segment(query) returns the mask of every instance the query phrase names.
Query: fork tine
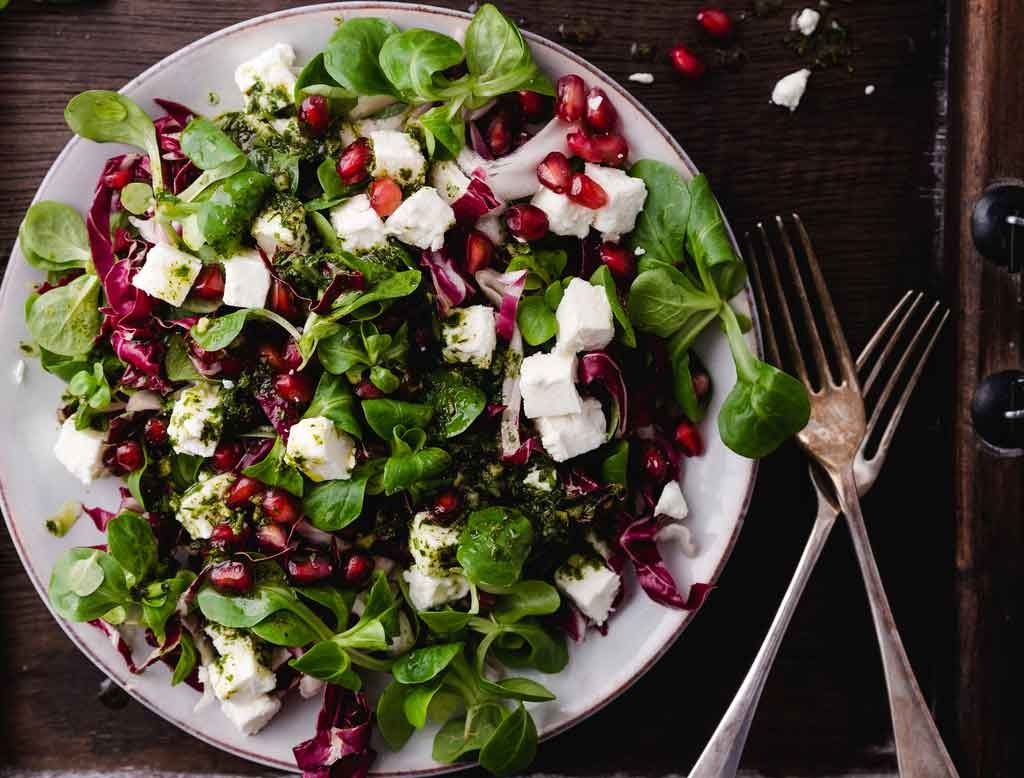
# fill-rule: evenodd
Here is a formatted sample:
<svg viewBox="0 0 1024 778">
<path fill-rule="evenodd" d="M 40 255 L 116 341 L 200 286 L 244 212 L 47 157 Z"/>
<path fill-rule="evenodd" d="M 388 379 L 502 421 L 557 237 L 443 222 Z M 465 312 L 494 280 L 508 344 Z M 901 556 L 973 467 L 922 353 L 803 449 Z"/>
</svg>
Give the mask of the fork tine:
<svg viewBox="0 0 1024 778">
<path fill-rule="evenodd" d="M 902 318 L 894 332 L 886 334 L 887 340 L 881 354 L 875 363 L 866 380 L 862 382 L 862 392 L 866 397 L 896 345 L 900 336 L 923 298 L 923 293 L 919 293 L 917 297 Z M 863 354 L 858 359 L 858 366 L 860 364 Z"/>
<path fill-rule="evenodd" d="M 871 415 L 865 435 L 865 440 L 869 439 L 878 423 L 888 400 L 898 384 L 899 380 L 921 340 L 928 330 L 935 315 L 943 308 L 939 303 L 935 303 L 930 310 L 911 340 L 885 386 Z M 943 314 L 926 345 L 902 394 L 879 444 L 875 457 L 880 454 L 884 456 L 909 398 L 923 369 L 925 363 L 949 315 L 948 308 Z"/>
<path fill-rule="evenodd" d="M 808 266 L 814 282 L 826 320 L 833 347 L 839 360 L 843 379 L 852 387 L 859 386 L 855 365 L 830 295 L 809 237 L 798 214 L 794 213 L 793 217 L 807 257 Z"/>
<path fill-rule="evenodd" d="M 809 378 L 797 337 L 791 313 L 783 291 L 777 265 L 771 245 L 763 223 L 759 222 L 757 225 L 773 284 L 773 288 L 777 297 L 782 316 L 789 349 L 792 355 L 795 372 L 804 385 L 810 387 Z M 783 367 L 780 360 L 779 368 Z M 765 306 L 767 310 L 767 300 Z"/>
<path fill-rule="evenodd" d="M 769 357 L 773 364 L 781 367 L 781 356 L 776 337 L 771 312 L 768 306 L 760 271 L 760 264 L 757 258 L 757 253 L 749 231 L 745 236 L 752 276 L 756 302 L 761 314 L 763 329 Z"/>
<path fill-rule="evenodd" d="M 819 374 L 820 387 L 825 389 L 832 381 L 832 376 L 819 331 L 810 304 L 810 300 L 803 282 L 792 243 L 789 238 L 784 222 L 779 215 L 775 219 L 791 273 L 804 315 L 809 336 L 811 349 Z M 813 251 L 808 250 L 808 255 L 813 258 Z"/>
<path fill-rule="evenodd" d="M 908 290 L 898 303 L 894 307 L 859 354 L 856 362 L 858 370 L 863 369 L 864 365 L 882 340 L 885 335 L 888 328 L 896 318 L 901 309 L 913 294 L 913 290 Z M 918 293 L 917 299 L 915 300 L 914 305 L 918 303 L 923 296 L 923 293 Z M 868 386 L 862 386 L 863 392 L 866 394 L 868 390 Z"/>
</svg>

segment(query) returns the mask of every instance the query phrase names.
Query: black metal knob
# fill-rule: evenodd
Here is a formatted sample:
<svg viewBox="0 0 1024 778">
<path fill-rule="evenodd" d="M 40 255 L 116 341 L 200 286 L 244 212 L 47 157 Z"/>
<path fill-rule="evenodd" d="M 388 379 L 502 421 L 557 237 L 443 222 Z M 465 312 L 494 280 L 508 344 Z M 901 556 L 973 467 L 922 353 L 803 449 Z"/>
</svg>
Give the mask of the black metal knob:
<svg viewBox="0 0 1024 778">
<path fill-rule="evenodd" d="M 1024 266 L 1024 185 L 1003 183 L 990 186 L 975 205 L 972 213 L 971 228 L 973 241 L 978 252 L 987 259 L 1008 268 L 1012 272 L 1019 272 Z"/>
<path fill-rule="evenodd" d="M 1019 455 L 1024 453 L 1024 372 L 1017 370 L 1007 370 L 987 376 L 976 388 L 971 407 L 972 419 L 976 433 L 987 443 L 1007 455 Z"/>
</svg>

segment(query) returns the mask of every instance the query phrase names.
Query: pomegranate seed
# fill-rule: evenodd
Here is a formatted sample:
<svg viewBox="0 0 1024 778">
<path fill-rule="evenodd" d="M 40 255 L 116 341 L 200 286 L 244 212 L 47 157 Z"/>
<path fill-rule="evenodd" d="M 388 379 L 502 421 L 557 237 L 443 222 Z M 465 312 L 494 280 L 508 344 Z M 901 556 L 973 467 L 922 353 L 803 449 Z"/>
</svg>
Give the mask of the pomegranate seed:
<svg viewBox="0 0 1024 778">
<path fill-rule="evenodd" d="M 120 190 L 124 188 L 127 184 L 131 182 L 132 178 L 131 168 L 127 167 L 116 171 L 107 176 L 104 182 L 107 187 Z"/>
<path fill-rule="evenodd" d="M 257 547 L 264 553 L 271 554 L 280 552 L 286 548 L 288 543 L 288 533 L 284 526 L 277 524 L 268 524 L 258 528 L 256 532 Z"/>
<path fill-rule="evenodd" d="M 441 493 L 435 498 L 433 509 L 436 514 L 445 515 L 453 513 L 460 507 L 461 501 L 459 495 L 455 492 L 450 490 Z"/>
<path fill-rule="evenodd" d="M 368 380 L 362 380 L 354 387 L 354 392 L 359 399 L 376 399 L 384 396 L 384 393 Z"/>
<path fill-rule="evenodd" d="M 630 280 L 635 274 L 635 267 L 634 256 L 628 249 L 613 243 L 606 242 L 601 245 L 599 252 L 601 261 L 608 267 L 613 276 L 623 280 Z"/>
<path fill-rule="evenodd" d="M 548 218 L 545 212 L 535 206 L 528 204 L 517 204 L 508 209 L 505 216 L 506 226 L 515 237 L 523 241 L 538 240 L 546 235 L 549 230 Z"/>
<path fill-rule="evenodd" d="M 706 73 L 706 66 L 695 54 L 685 47 L 681 45 L 676 45 L 669 50 L 669 55 L 671 63 L 675 70 L 684 77 L 694 80 L 701 78 Z"/>
<path fill-rule="evenodd" d="M 118 467 L 127 472 L 132 472 L 139 469 L 144 463 L 144 456 L 140 445 L 136 442 L 132 441 L 128 441 L 117 446 L 115 450 L 114 460 Z"/>
<path fill-rule="evenodd" d="M 563 194 L 568 192 L 571 180 L 571 171 L 569 161 L 565 155 L 557 151 L 553 151 L 548 154 L 537 167 L 537 176 L 540 183 L 556 193 Z"/>
<path fill-rule="evenodd" d="M 248 564 L 242 561 L 230 560 L 216 564 L 210 572 L 210 582 L 218 590 L 231 593 L 244 593 L 249 591 L 253 584 L 253 576 Z"/>
<path fill-rule="evenodd" d="M 365 138 L 360 138 L 344 149 L 335 168 L 343 184 L 350 185 L 358 184 L 367 178 L 369 166 L 373 155 L 373 151 L 369 140 Z"/>
<path fill-rule="evenodd" d="M 684 420 L 677 425 L 675 432 L 675 439 L 680 448 L 686 456 L 691 457 L 699 456 L 703 454 L 704 448 L 702 437 L 698 427 L 692 421 Z"/>
<path fill-rule="evenodd" d="M 268 305 L 269 309 L 288 319 L 295 319 L 299 317 L 300 313 L 297 300 L 288 285 L 279 279 L 275 278 L 272 281 L 268 298 Z"/>
<path fill-rule="evenodd" d="M 701 372 L 692 373 L 692 381 L 695 393 L 698 399 L 702 399 L 707 394 L 710 389 L 710 378 L 707 373 Z"/>
<path fill-rule="evenodd" d="M 242 444 L 236 441 L 230 441 L 228 442 L 222 442 L 217 445 L 212 458 L 212 465 L 215 470 L 222 473 L 230 471 L 234 469 L 242 457 L 244 450 Z"/>
<path fill-rule="evenodd" d="M 542 116 L 545 112 L 547 101 L 544 96 L 532 91 L 521 90 L 517 93 L 519 106 L 524 115 L 528 119 L 536 119 Z"/>
<path fill-rule="evenodd" d="M 583 118 L 586 108 L 586 87 L 584 81 L 577 75 L 571 74 L 561 77 L 557 82 L 555 111 L 559 118 L 567 122 L 575 122 Z"/>
<path fill-rule="evenodd" d="M 248 537 L 249 533 L 248 526 L 243 524 L 237 532 L 230 523 L 222 523 L 215 526 L 211 534 L 210 539 L 214 544 L 225 550 L 230 550 L 236 547 L 243 546 Z"/>
<path fill-rule="evenodd" d="M 164 417 L 154 416 L 148 420 L 144 428 L 144 435 L 146 442 L 153 446 L 161 446 L 167 443 L 168 439 L 168 422 Z"/>
<path fill-rule="evenodd" d="M 342 571 L 343 577 L 345 584 L 354 587 L 358 587 L 367 581 L 374 569 L 374 564 L 371 558 L 363 554 L 353 553 L 345 562 Z"/>
<path fill-rule="evenodd" d="M 218 300 L 222 297 L 224 289 L 224 275 L 220 264 L 207 264 L 200 270 L 190 292 L 200 299 L 209 300 Z"/>
<path fill-rule="evenodd" d="M 233 509 L 239 509 L 252 502 L 253 498 L 264 490 L 264 486 L 261 481 L 245 476 L 240 476 L 232 485 L 228 491 L 225 498 L 225 502 L 227 506 Z"/>
<path fill-rule="evenodd" d="M 612 130 L 617 120 L 617 112 L 604 90 L 598 87 L 594 87 L 589 90 L 586 100 L 586 122 L 591 129 L 598 132 L 608 132 Z"/>
<path fill-rule="evenodd" d="M 668 463 L 667 459 L 660 449 L 654 445 L 650 445 L 645 448 L 642 457 L 642 466 L 648 477 L 658 485 L 662 485 L 667 480 L 668 470 Z"/>
<path fill-rule="evenodd" d="M 696 16 L 696 21 L 708 35 L 717 40 L 726 41 L 732 38 L 734 30 L 732 21 L 728 13 L 721 9 L 708 7 L 699 10 Z"/>
<path fill-rule="evenodd" d="M 629 151 L 628 144 L 622 136 L 617 134 L 591 135 L 581 129 L 577 129 L 567 135 L 567 144 L 572 153 L 588 162 L 597 163 L 620 167 L 625 163 Z"/>
<path fill-rule="evenodd" d="M 468 273 L 473 274 L 482 269 L 488 267 L 492 259 L 495 247 L 489 237 L 480 231 L 474 229 L 467 234 L 465 254 L 465 269 Z"/>
<path fill-rule="evenodd" d="M 506 155 L 512 149 L 512 135 L 509 117 L 503 113 L 498 113 L 491 121 L 487 130 L 487 139 L 488 145 L 493 155 L 498 157 Z"/>
<path fill-rule="evenodd" d="M 497 595 L 480 590 L 478 593 L 478 599 L 481 611 L 488 612 L 492 610 L 497 603 Z"/>
<path fill-rule="evenodd" d="M 401 188 L 394 180 L 388 177 L 382 177 L 374 181 L 369 188 L 369 195 L 371 206 L 382 219 L 392 214 L 401 204 L 403 197 Z"/>
<path fill-rule="evenodd" d="M 591 178 L 582 173 L 575 173 L 572 177 L 568 197 L 575 203 L 591 209 L 598 209 L 607 204 L 608 199 L 605 190 Z"/>
<path fill-rule="evenodd" d="M 304 360 L 298 344 L 294 339 L 288 339 L 285 345 L 282 359 L 286 368 L 290 370 L 298 369 Z"/>
<path fill-rule="evenodd" d="M 257 345 L 257 351 L 260 361 L 267 365 L 276 372 L 284 372 L 289 369 L 280 348 L 276 345 L 270 342 L 265 342 Z"/>
<path fill-rule="evenodd" d="M 275 487 L 270 487 L 264 492 L 261 503 L 263 513 L 273 522 L 279 524 L 293 524 L 301 518 L 301 508 L 296 498 L 288 492 Z"/>
<path fill-rule="evenodd" d="M 313 136 L 321 136 L 327 129 L 331 119 L 328 100 L 322 95 L 309 95 L 302 100 L 298 113 L 298 118 L 306 133 Z"/>
<path fill-rule="evenodd" d="M 275 389 L 280 396 L 289 402 L 297 404 L 305 404 L 312 400 L 314 389 L 313 382 L 303 373 L 285 373 L 277 376 L 274 381 Z"/>
<path fill-rule="evenodd" d="M 334 573 L 334 565 L 330 558 L 323 553 L 313 550 L 308 555 L 294 556 L 288 559 L 287 566 L 287 572 L 292 581 L 299 584 L 308 584 L 323 580 Z"/>
</svg>

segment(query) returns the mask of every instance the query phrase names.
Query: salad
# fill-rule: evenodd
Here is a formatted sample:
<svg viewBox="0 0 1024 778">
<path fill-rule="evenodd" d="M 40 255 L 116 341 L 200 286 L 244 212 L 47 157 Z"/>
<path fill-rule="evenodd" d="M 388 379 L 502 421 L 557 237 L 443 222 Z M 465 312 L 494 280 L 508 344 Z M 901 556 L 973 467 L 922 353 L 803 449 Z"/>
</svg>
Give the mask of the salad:
<svg viewBox="0 0 1024 778">
<path fill-rule="evenodd" d="M 432 757 L 444 764 L 474 758 L 496 775 L 524 769 L 536 752 L 537 730 L 526 705 L 554 699 L 535 674 L 559 673 L 569 661 L 568 642 L 608 628 L 631 566 L 645 594 L 669 608 L 696 609 L 709 587 L 697 584 L 684 599 L 663 562 L 656 540 L 675 537 L 693 554 L 679 478 L 682 458 L 701 456 L 703 420 L 714 388 L 691 344 L 709 326 L 722 326 L 735 358 L 737 380 L 716 420 L 723 442 L 742 456 L 762 457 L 805 424 L 809 405 L 800 383 L 756 359 L 742 336 L 750 321 L 728 303 L 747 282 L 709 186 L 654 160 L 633 160 L 609 95 L 570 74 L 553 83 L 538 69 L 519 30 L 492 5 L 483 5 L 461 40 L 371 17 L 340 21 L 325 49 L 297 70 L 293 48 L 282 42 L 236 67 L 245 109 L 208 117 L 164 99 L 155 120 L 127 97 L 108 91 L 86 91 L 68 102 L 66 122 L 82 138 L 136 147 L 105 162 L 86 218 L 64 204 L 40 200 L 28 210 L 18 234 L 24 259 L 46 276 L 25 302 L 29 345 L 45 370 L 65 381 L 54 455 L 83 484 L 105 475 L 124 479 L 119 507 L 85 507 L 106 543 L 69 550 L 53 569 L 48 595 L 60 616 L 103 629 L 136 674 L 160 662 L 247 735 L 265 728 L 289 697 L 323 697 L 316 729 L 293 753 L 305 776 L 364 776 L 374 761 L 371 731 L 396 750 L 429 721 L 439 722 Z M 55 536 L 66 533 L 79 512 L 67 509 L 47 522 Z M 140 661 L 128 646 L 130 635 L 144 635 L 151 649 Z"/>
</svg>

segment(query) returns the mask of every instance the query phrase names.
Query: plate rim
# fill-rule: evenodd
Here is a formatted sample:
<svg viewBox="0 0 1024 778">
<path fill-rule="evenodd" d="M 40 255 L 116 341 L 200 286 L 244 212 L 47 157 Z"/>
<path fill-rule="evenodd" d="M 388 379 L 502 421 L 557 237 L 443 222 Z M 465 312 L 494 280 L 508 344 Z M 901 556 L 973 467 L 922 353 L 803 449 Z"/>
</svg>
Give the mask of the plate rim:
<svg viewBox="0 0 1024 778">
<path fill-rule="evenodd" d="M 0 473 L 0 509 L 22 567 L 48 611 L 73 644 L 102 672 L 135 700 L 175 727 L 216 748 L 254 763 L 295 773 L 299 771 L 295 764 L 281 761 L 231 744 L 193 726 L 189 720 L 175 717 L 132 685 L 122 683 L 116 672 L 109 667 L 108 658 L 96 653 L 72 631 L 70 625 L 55 612 L 47 595 L 46 576 L 40 576 L 31 563 L 7 500 L 4 477 Z M 235 34 L 291 17 L 332 10 L 380 10 L 383 15 L 391 9 L 468 21 L 473 15 L 465 11 L 418 3 L 392 2 L 385 0 L 343 0 L 284 9 L 244 20 L 214 31 L 172 52 L 144 70 L 117 90 L 120 94 L 142 86 L 157 72 L 200 49 Z M 700 171 L 677 140 L 645 105 L 614 78 L 586 59 L 551 39 L 528 30 L 521 30 L 529 44 L 547 47 L 568 59 L 612 89 L 620 99 L 629 103 L 663 138 L 678 156 L 691 177 Z M 643 677 L 673 646 L 701 609 L 687 612 L 678 626 L 651 657 L 624 682 L 585 709 L 542 735 L 541 742 L 561 734 L 584 721 L 617 699 Z M 759 462 L 752 459 L 746 491 L 727 544 L 708 582 L 716 584 L 730 558 L 746 519 L 758 476 Z M 438 775 L 473 767 L 477 762 L 460 762 L 426 769 L 370 771 L 375 778 L 407 778 Z M 84 139 L 73 135 L 52 162 L 31 200 L 34 204 L 64 160 Z M 759 357 L 763 356 L 760 321 L 749 280 L 742 293 L 749 305 L 754 350 Z M 6 304 L 12 283 L 6 269 L 0 285 L 0 304 Z M 725 228 L 738 255 L 743 257 L 727 215 L 722 211 Z M 8 270 L 14 257 L 15 239 L 9 252 Z"/>
</svg>

